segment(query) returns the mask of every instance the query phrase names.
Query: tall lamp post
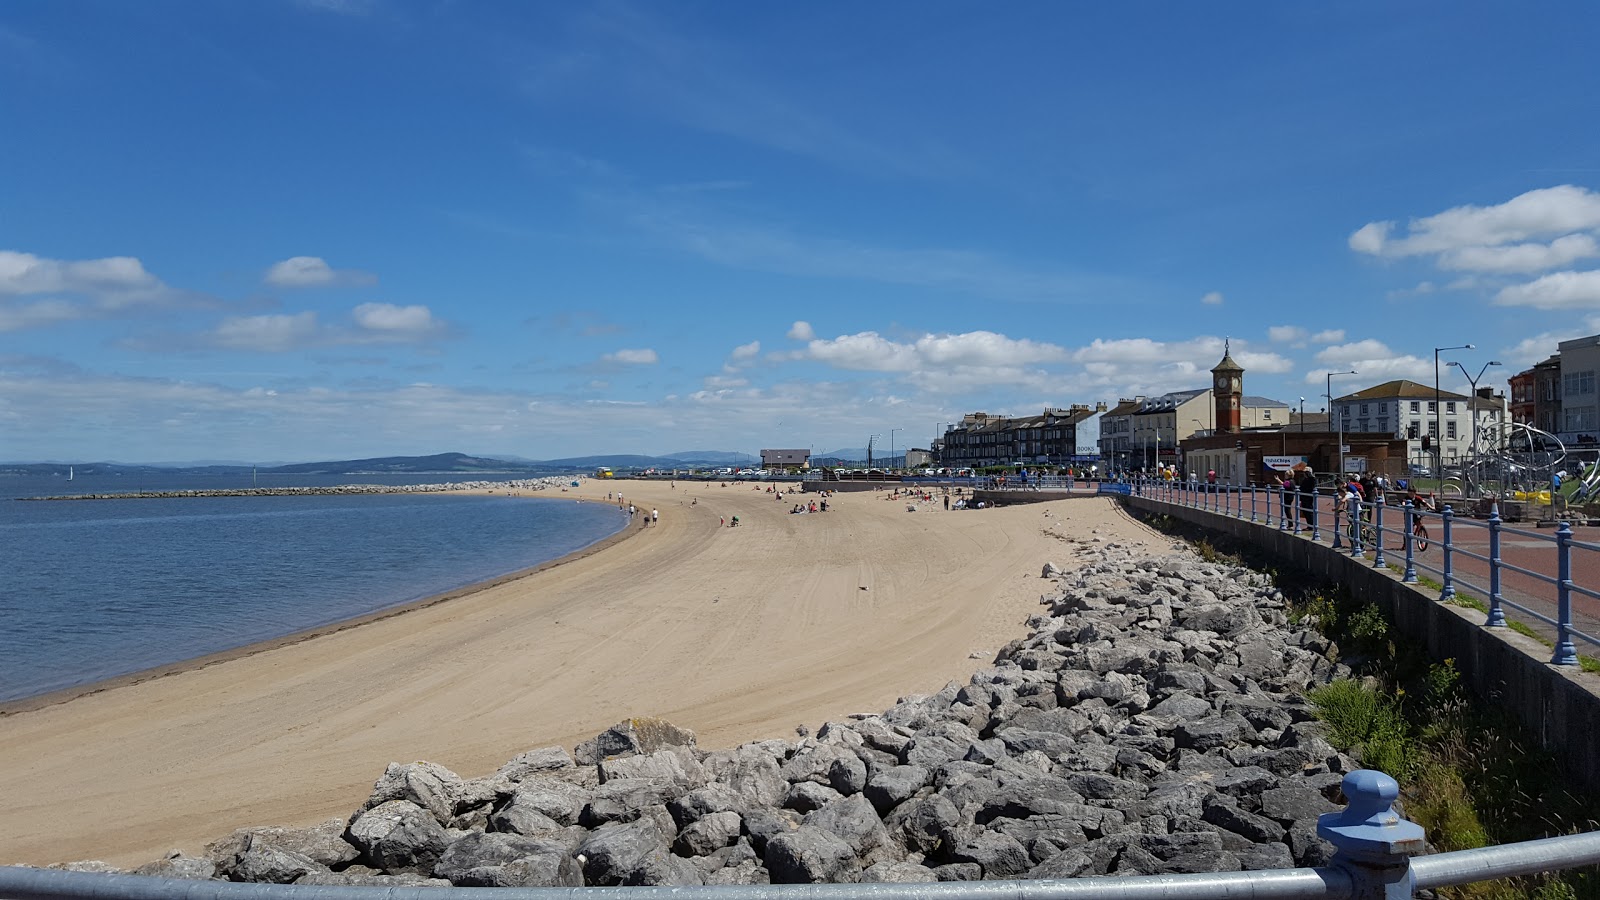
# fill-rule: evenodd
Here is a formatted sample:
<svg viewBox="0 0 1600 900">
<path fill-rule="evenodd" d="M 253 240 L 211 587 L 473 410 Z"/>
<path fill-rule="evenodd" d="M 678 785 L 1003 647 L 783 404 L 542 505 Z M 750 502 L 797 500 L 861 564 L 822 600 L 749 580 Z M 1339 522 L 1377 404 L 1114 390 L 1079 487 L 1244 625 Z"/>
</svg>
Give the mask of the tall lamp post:
<svg viewBox="0 0 1600 900">
<path fill-rule="evenodd" d="M 1300 396 L 1299 400 L 1300 422 L 1300 429 L 1303 433 L 1304 429 L 1304 418 L 1305 414 L 1304 409 L 1305 398 Z"/>
<path fill-rule="evenodd" d="M 1345 474 L 1343 421 L 1342 417 L 1335 408 L 1334 398 L 1331 392 L 1331 378 L 1337 376 L 1360 374 L 1354 370 L 1347 371 L 1326 373 L 1326 397 L 1328 401 L 1328 410 L 1330 416 L 1338 419 L 1338 470 L 1334 475 L 1341 476 Z"/>
<path fill-rule="evenodd" d="M 1465 366 L 1455 361 L 1449 361 L 1446 365 L 1460 369 L 1461 373 L 1469 381 L 1470 389 L 1468 408 L 1472 428 L 1469 467 L 1475 467 L 1478 456 L 1478 437 L 1479 425 L 1475 407 L 1477 396 L 1477 384 L 1489 367 L 1502 365 L 1499 361 L 1492 360 L 1485 363 L 1476 376 L 1468 375 Z M 1468 484 L 1476 495 L 1478 491 L 1478 483 L 1475 476 Z"/>
<path fill-rule="evenodd" d="M 889 461 L 891 469 L 894 466 L 895 461 L 894 442 L 894 434 L 899 430 L 904 430 L 899 428 L 891 428 L 890 436 L 891 438 L 891 455 Z"/>
<path fill-rule="evenodd" d="M 1434 432 L 1433 436 L 1435 460 L 1434 471 L 1434 478 L 1443 480 L 1442 456 L 1442 445 L 1443 431 L 1441 421 L 1441 397 L 1439 363 L 1439 354 L 1444 351 L 1462 349 L 1476 349 L 1471 343 L 1464 345 L 1434 348 L 1435 370 L 1436 381 L 1435 390 L 1434 423 Z"/>
</svg>

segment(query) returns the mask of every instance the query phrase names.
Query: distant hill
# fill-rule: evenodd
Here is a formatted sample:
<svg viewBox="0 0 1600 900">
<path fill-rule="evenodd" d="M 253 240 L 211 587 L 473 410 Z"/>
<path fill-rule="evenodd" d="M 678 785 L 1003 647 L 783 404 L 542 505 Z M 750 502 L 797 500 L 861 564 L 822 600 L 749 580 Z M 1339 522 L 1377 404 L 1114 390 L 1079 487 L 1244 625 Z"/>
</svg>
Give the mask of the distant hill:
<svg viewBox="0 0 1600 900">
<path fill-rule="evenodd" d="M 718 466 L 753 460 L 748 454 L 719 451 L 703 451 L 663 457 L 625 454 L 597 455 L 547 460 L 481 457 L 455 452 L 423 456 L 398 456 L 253 467 L 247 464 L 152 465 L 74 462 L 0 463 L 0 475 L 65 475 L 70 465 L 81 475 L 130 474 L 247 474 L 254 471 L 260 474 L 295 475 L 431 474 L 470 474 L 527 476 L 591 471 L 603 465 L 617 470 L 682 469 L 694 466 Z"/>
</svg>

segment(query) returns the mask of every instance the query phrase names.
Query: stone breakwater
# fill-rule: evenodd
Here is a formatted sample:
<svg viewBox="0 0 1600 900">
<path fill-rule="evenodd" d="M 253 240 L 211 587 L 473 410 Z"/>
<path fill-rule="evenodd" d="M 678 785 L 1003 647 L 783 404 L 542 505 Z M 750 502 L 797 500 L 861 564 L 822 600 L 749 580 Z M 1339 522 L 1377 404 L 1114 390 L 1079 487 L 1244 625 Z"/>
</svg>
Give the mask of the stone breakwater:
<svg viewBox="0 0 1600 900">
<path fill-rule="evenodd" d="M 311 487 L 286 487 L 152 491 L 138 491 L 20 498 L 27 500 L 85 500 L 273 496 L 301 496 L 426 493 L 475 490 L 538 491 L 567 486 L 573 481 L 582 479 L 576 476 L 552 476 L 540 478 L 503 481 L 479 481 L 398 485 L 363 485 L 359 484 Z"/>
<path fill-rule="evenodd" d="M 1321 865 L 1332 852 L 1315 834 L 1315 816 L 1335 809 L 1342 776 L 1358 766 L 1327 743 L 1302 694 L 1308 687 L 1347 673 L 1324 637 L 1289 623 L 1284 600 L 1265 574 L 1201 561 L 1180 544 L 1159 558 L 1096 538 L 1068 543 L 1079 558 L 1066 574 L 1047 564 L 1044 576 L 1057 578 L 1027 636 L 1002 649 L 994 665 L 929 696 L 905 697 L 883 713 L 854 715 L 791 739 L 761 740 L 724 750 L 699 750 L 692 733 L 655 719 L 631 719 L 574 748 L 531 749 L 485 777 L 465 779 L 434 763 L 390 764 L 356 813 L 309 829 L 247 828 L 209 846 L 203 856 L 174 855 L 135 870 L 148 875 L 304 884 L 544 886 L 974 880 L 1195 872 Z M 102 863 L 73 863 L 68 868 L 109 871 Z"/>
</svg>

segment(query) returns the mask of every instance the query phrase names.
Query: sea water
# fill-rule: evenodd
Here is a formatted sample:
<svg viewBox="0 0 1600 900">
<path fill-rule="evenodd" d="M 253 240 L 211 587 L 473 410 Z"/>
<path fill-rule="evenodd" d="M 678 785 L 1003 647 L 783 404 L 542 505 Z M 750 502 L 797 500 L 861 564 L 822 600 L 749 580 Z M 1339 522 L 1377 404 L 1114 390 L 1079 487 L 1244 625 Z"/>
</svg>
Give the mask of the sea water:
<svg viewBox="0 0 1600 900">
<path fill-rule="evenodd" d="M 247 476 L 141 476 L 142 484 L 122 484 L 128 477 L 0 478 L 0 702 L 25 698 L 337 622 L 540 564 L 590 545 L 622 529 L 626 517 L 608 503 L 579 503 L 552 489 L 527 497 L 404 494 L 43 501 L 10 498 L 121 489 L 174 490 L 250 486 Z M 441 476 L 279 477 L 273 485 L 320 486 L 337 483 L 411 483 L 449 480 Z"/>
</svg>

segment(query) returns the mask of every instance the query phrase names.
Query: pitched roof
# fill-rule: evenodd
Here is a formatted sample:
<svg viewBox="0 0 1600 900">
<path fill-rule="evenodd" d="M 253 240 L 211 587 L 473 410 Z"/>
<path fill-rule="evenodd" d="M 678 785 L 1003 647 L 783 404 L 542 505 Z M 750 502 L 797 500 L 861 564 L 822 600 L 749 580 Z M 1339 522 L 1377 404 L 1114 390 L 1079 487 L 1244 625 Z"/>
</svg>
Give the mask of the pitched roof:
<svg viewBox="0 0 1600 900">
<path fill-rule="evenodd" d="M 1466 396 L 1448 391 L 1441 390 L 1436 393 L 1434 387 L 1407 380 L 1401 379 L 1387 382 L 1337 398 L 1336 402 L 1368 400 L 1401 399 L 1433 400 L 1436 396 L 1442 400 L 1460 401 L 1470 399 Z"/>
<path fill-rule="evenodd" d="M 1288 404 L 1282 401 L 1255 395 L 1246 395 L 1241 398 L 1240 405 L 1244 408 L 1287 408 Z"/>
<path fill-rule="evenodd" d="M 1124 416 L 1129 415 L 1138 410 L 1142 404 L 1142 401 L 1138 400 L 1123 399 L 1114 407 L 1108 410 L 1105 414 L 1107 416 Z"/>
</svg>

